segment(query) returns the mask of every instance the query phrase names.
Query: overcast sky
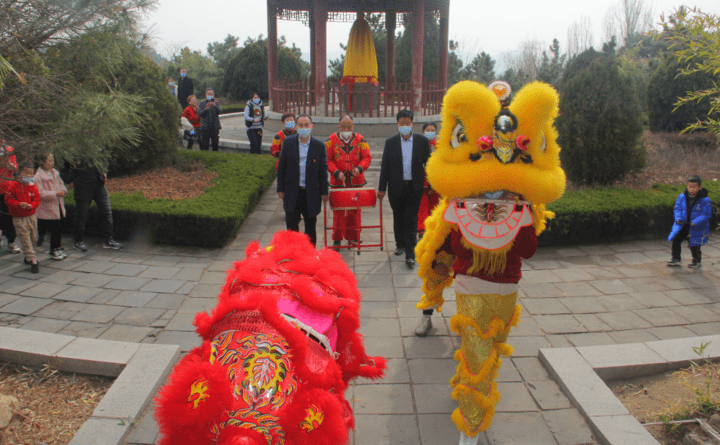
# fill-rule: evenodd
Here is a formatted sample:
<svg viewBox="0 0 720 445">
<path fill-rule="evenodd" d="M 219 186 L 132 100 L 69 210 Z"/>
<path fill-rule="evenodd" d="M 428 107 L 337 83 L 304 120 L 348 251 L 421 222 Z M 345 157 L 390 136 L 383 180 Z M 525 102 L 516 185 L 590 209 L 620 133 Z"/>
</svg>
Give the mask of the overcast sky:
<svg viewBox="0 0 720 445">
<path fill-rule="evenodd" d="M 535 39 L 547 48 L 555 37 L 559 40 L 562 53 L 566 50 L 568 28 L 585 17 L 591 24 L 596 50 L 603 46 L 603 20 L 607 11 L 620 0 L 549 0 L 542 2 L 507 0 L 500 2 L 484 2 L 477 0 L 450 0 L 450 39 L 460 42 L 461 57 L 465 59 L 483 51 L 490 54 L 502 66 L 504 54 L 517 50 L 523 42 Z M 165 56 L 184 46 L 206 53 L 208 42 L 223 41 L 228 34 L 240 37 L 239 45 L 248 37 L 267 36 L 266 2 L 242 0 L 208 0 L 201 2 L 193 0 L 159 0 L 159 7 L 146 18 L 146 27 L 152 27 L 156 52 Z M 294 43 L 303 50 L 304 59 L 309 60 L 309 29 L 300 22 L 278 20 L 278 36 L 284 35 L 290 44 Z M 347 44 L 351 23 L 329 23 L 328 28 L 327 51 L 329 60 L 339 57 L 342 52 L 338 43 Z M 658 22 L 661 13 L 669 14 L 683 3 L 671 0 L 645 0 L 654 10 L 654 23 Z M 720 15 L 720 0 L 698 0 L 685 5 L 699 7 L 702 11 Z"/>
</svg>

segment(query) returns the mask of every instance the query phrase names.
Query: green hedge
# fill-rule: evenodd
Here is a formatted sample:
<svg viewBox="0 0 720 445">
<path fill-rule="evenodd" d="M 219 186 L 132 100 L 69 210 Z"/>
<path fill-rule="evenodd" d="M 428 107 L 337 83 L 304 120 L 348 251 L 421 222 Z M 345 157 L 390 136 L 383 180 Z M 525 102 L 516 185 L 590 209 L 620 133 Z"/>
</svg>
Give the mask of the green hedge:
<svg viewBox="0 0 720 445">
<path fill-rule="evenodd" d="M 196 198 L 176 201 L 165 199 L 146 199 L 141 191 L 133 195 L 114 193 L 110 195 L 113 212 L 115 237 L 122 240 L 131 237 L 141 225 L 146 225 L 150 230 L 153 242 L 170 244 L 209 247 L 221 247 L 233 239 L 244 221 L 275 178 L 275 158 L 269 155 L 259 155 L 189 151 L 181 151 L 188 161 L 201 161 L 208 169 L 218 173 L 218 177 L 212 182 L 216 185 L 207 187 L 204 194 Z M 97 217 L 96 208 L 93 204 L 86 225 L 88 234 L 98 234 L 101 226 Z M 71 225 L 74 212 L 74 198 L 71 190 L 65 201 L 68 212 L 67 224 Z"/>
<path fill-rule="evenodd" d="M 246 105 L 228 105 L 226 106 L 222 106 L 222 108 L 223 112 L 220 114 L 224 114 L 237 113 L 244 112 Z"/>
<path fill-rule="evenodd" d="M 643 191 L 624 189 L 598 188 L 574 192 L 566 192 L 561 199 L 548 205 L 548 210 L 555 212 L 557 217 L 548 221 L 547 229 L 539 236 L 540 246 L 596 243 L 644 237 L 667 237 L 673 224 L 673 208 L 678 195 L 684 191 L 685 186 L 656 185 L 651 190 Z M 713 216 L 711 220 L 711 229 L 717 228 L 717 204 L 720 200 L 720 194 L 712 188 L 708 190 L 710 199 L 713 203 Z"/>
</svg>

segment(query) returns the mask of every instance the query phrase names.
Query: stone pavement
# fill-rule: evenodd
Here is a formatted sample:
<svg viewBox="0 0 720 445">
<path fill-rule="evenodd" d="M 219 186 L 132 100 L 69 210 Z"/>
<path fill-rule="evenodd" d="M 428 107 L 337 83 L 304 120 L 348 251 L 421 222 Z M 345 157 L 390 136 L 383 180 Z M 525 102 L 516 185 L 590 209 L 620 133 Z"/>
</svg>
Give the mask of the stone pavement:
<svg viewBox="0 0 720 445">
<path fill-rule="evenodd" d="M 551 379 L 537 358 L 538 348 L 616 344 L 720 333 L 720 242 L 714 236 L 705 248 L 702 269 L 668 268 L 669 243 L 659 240 L 541 249 L 524 266 L 520 303 L 523 307 L 522 321 L 509 338 L 516 352 L 503 363 L 498 381 L 502 396 L 492 428 L 481 436 L 481 444 L 577 444 L 594 443 L 589 427 Z M 0 325 L 86 337 L 149 343 L 179 344 L 184 352 L 200 343 L 190 324 L 196 312 L 213 308 L 227 268 L 242 257 L 247 242 L 257 239 L 266 246 L 275 232 L 284 229 L 284 215 L 273 186 L 244 224 L 236 240 L 223 250 L 151 245 L 132 240 L 121 251 L 103 250 L 99 239 L 89 241 L 90 251 L 83 254 L 70 249 L 67 260 L 51 261 L 42 250 L 39 275 L 30 274 L 20 255 L 10 255 L 4 247 L 0 248 Z M 378 382 L 358 381 L 347 392 L 355 411 L 356 427 L 351 443 L 356 445 L 399 444 L 456 445 L 458 434 L 449 417 L 456 404 L 450 397 L 449 379 L 455 371 L 454 352 L 460 339 L 449 331 L 449 318 L 455 314 L 454 292 L 447 292 L 443 313 L 435 315 L 432 336 L 418 338 L 412 334 L 421 314 L 414 306 L 421 294 L 419 277 L 405 267 L 404 258 L 392 256 L 392 216 L 386 200 L 384 204 L 385 251 L 368 251 L 358 255 L 344 250 L 343 257 L 356 275 L 363 298 L 361 331 L 368 354 L 388 357 L 389 367 L 385 379 Z M 129 438 L 127 444 L 153 444 L 157 438 L 157 429 L 150 415 L 145 415 Z M 365 224 L 379 221 L 378 209 L 364 213 Z M 379 232 L 365 231 L 362 236 L 366 242 L 379 240 Z M 377 172 L 369 171 L 369 184 L 377 184 Z M 686 264 L 690 252 L 685 246 L 683 252 Z M 63 244 L 69 249 L 72 240 L 66 237 Z"/>
</svg>

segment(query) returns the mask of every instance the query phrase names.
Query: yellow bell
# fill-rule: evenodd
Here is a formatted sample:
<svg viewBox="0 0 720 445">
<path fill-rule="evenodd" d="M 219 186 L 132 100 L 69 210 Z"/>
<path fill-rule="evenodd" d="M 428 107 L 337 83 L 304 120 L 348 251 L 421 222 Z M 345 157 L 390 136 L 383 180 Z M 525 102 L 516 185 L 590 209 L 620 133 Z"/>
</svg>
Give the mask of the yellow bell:
<svg viewBox="0 0 720 445">
<path fill-rule="evenodd" d="M 377 82 L 378 72 L 377 58 L 372 33 L 369 23 L 363 18 L 358 18 L 354 23 L 351 30 L 346 52 L 342 83 L 351 85 L 355 83 L 373 83 Z"/>
</svg>

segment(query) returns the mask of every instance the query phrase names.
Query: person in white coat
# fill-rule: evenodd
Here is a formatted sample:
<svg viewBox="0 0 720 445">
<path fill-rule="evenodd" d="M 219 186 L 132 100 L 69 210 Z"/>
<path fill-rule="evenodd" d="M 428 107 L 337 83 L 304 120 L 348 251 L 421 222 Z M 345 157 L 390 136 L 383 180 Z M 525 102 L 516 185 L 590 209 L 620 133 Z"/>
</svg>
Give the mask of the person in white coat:
<svg viewBox="0 0 720 445">
<path fill-rule="evenodd" d="M 54 167 L 54 156 L 48 152 L 42 159 L 35 175 L 35 183 L 40 194 L 40 204 L 37 209 L 36 214 L 38 222 L 38 237 L 37 246 L 39 247 L 43 244 L 45 232 L 50 231 L 50 248 L 49 255 L 54 260 L 61 260 L 67 257 L 61 244 L 61 218 L 65 216 L 64 196 L 68 193 L 58 171 Z"/>
</svg>

